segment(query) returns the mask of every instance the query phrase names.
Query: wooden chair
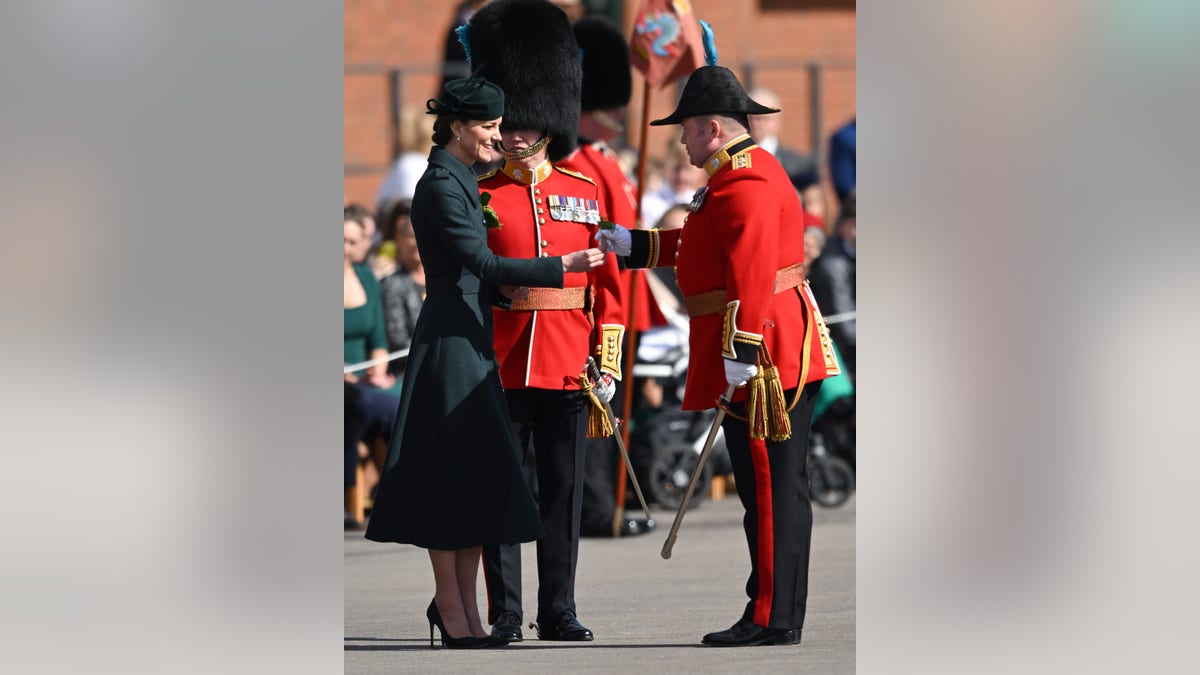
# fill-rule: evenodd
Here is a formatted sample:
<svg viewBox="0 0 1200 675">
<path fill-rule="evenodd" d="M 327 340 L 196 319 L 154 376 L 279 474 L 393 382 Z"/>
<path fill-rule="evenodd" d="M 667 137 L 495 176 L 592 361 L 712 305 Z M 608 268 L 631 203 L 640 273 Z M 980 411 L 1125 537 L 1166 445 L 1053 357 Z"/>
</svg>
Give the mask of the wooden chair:
<svg viewBox="0 0 1200 675">
<path fill-rule="evenodd" d="M 359 460 L 356 470 L 356 482 L 354 487 L 345 489 L 345 509 L 351 518 L 360 523 L 365 522 L 366 514 L 372 506 L 371 494 L 378 483 L 381 471 L 387 451 L 387 443 L 381 439 L 376 438 L 370 447 L 365 443 L 359 443 Z"/>
</svg>

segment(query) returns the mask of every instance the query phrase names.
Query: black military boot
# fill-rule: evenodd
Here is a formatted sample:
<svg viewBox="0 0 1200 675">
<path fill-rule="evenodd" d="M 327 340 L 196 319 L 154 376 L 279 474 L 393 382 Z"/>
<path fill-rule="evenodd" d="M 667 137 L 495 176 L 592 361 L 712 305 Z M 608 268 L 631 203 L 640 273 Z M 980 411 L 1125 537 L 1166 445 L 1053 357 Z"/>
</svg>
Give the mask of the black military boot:
<svg viewBox="0 0 1200 675">
<path fill-rule="evenodd" d="M 801 640 L 801 628 L 786 629 L 778 628 L 769 628 L 756 625 L 747 619 L 743 618 L 736 623 L 729 629 L 707 634 L 703 637 L 702 642 L 707 645 L 725 647 L 769 645 L 785 645 L 798 644 Z"/>
<path fill-rule="evenodd" d="M 492 627 L 492 637 L 498 640 L 503 640 L 509 642 L 519 642 L 523 640 L 521 625 L 521 620 L 515 611 L 508 610 L 504 610 L 497 618 Z"/>
<path fill-rule="evenodd" d="M 567 641 L 592 641 L 594 636 L 591 630 L 581 625 L 572 610 L 565 610 L 548 624 L 539 621 L 537 631 L 539 640 Z"/>
</svg>

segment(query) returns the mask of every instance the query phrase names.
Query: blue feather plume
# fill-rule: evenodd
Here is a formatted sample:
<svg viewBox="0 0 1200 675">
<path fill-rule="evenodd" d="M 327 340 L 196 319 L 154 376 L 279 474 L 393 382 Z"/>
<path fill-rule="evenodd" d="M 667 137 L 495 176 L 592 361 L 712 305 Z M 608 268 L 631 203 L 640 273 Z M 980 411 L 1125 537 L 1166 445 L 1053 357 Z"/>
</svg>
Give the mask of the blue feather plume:
<svg viewBox="0 0 1200 675">
<path fill-rule="evenodd" d="M 463 24 L 455 29 L 455 33 L 459 42 L 463 48 L 467 58 L 468 64 L 471 62 L 471 50 L 467 24 Z"/>
<path fill-rule="evenodd" d="M 699 24 L 702 32 L 702 40 L 705 53 L 705 59 L 706 65 L 712 66 L 717 65 L 718 59 L 718 53 L 715 44 L 714 34 L 711 26 L 707 21 L 699 20 Z"/>
</svg>

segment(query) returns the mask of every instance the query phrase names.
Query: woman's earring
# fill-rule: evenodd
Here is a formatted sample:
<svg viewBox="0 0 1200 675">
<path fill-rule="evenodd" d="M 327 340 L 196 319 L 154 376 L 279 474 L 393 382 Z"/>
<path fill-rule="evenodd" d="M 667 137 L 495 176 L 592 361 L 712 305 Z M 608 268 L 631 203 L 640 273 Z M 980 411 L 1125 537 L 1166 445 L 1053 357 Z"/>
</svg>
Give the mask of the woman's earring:
<svg viewBox="0 0 1200 675">
<path fill-rule="evenodd" d="M 456 136 L 456 138 L 457 142 L 461 143 L 461 136 Z"/>
</svg>

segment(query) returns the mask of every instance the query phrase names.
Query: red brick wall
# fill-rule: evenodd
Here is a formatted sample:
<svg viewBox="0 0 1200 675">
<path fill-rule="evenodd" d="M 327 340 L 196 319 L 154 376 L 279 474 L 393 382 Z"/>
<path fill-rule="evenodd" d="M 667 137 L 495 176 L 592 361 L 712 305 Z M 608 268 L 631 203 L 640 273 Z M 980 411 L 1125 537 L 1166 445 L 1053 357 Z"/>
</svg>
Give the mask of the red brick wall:
<svg viewBox="0 0 1200 675">
<path fill-rule="evenodd" d="M 746 65 L 753 65 L 754 84 L 769 87 L 780 96 L 785 117 L 784 144 L 805 152 L 811 152 L 807 63 L 814 62 L 821 66 L 820 101 L 821 143 L 826 143 L 831 132 L 855 114 L 855 16 L 852 3 L 768 0 L 691 0 L 697 16 L 713 25 L 721 63 L 744 78 Z M 344 0 L 345 84 L 344 150 L 346 199 L 372 206 L 390 159 L 392 144 L 387 68 L 402 69 L 402 105 L 423 109 L 424 100 L 436 94 L 444 40 L 457 2 L 450 0 Z M 651 119 L 665 116 L 673 110 L 677 94 L 672 85 L 651 95 Z M 641 121 L 641 79 L 635 74 L 633 100 L 630 105 L 630 142 L 637 143 Z M 667 144 L 678 137 L 676 128 L 652 128 L 649 137 L 651 155 L 661 156 Z M 640 0 L 617 0 L 624 5 L 624 26 L 630 32 Z"/>
<path fill-rule="evenodd" d="M 445 34 L 451 23 L 456 2 L 445 0 L 344 0 L 344 47 L 346 72 L 344 83 L 344 160 L 346 167 L 344 189 L 347 200 L 373 207 L 376 192 L 384 177 L 391 158 L 393 137 L 388 69 L 397 68 L 402 71 L 401 92 L 403 105 L 423 108 L 424 101 L 436 94 Z"/>
</svg>

